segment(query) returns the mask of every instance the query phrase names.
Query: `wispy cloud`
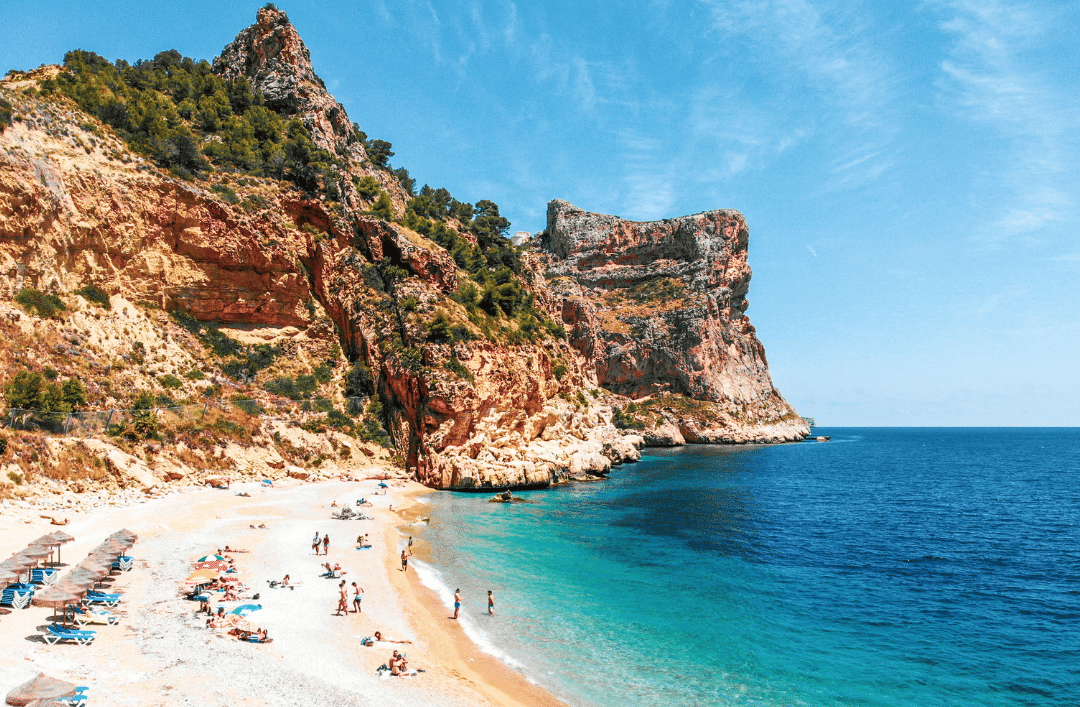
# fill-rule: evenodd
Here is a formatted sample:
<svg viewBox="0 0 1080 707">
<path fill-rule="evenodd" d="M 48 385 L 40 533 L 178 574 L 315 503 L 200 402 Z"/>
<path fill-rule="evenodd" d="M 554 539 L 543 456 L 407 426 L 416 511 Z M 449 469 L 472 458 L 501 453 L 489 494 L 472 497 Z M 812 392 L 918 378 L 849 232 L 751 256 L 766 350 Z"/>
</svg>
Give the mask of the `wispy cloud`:
<svg viewBox="0 0 1080 707">
<path fill-rule="evenodd" d="M 938 85 L 944 106 L 965 119 L 988 128 L 1003 145 L 999 155 L 993 155 L 992 176 L 984 186 L 994 198 L 1006 197 L 990 211 L 993 220 L 984 227 L 988 242 L 995 243 L 1035 231 L 1059 221 L 1075 209 L 1072 194 L 1076 179 L 1072 177 L 1076 155 L 1075 133 L 1079 112 L 1071 91 L 1067 94 L 1044 72 L 1037 58 L 1025 55 L 1051 27 L 1052 19 L 1039 13 L 1033 6 L 989 0 L 942 2 L 938 5 L 945 18 L 940 25 L 952 41 L 947 57 L 940 63 L 941 75 Z"/>
<path fill-rule="evenodd" d="M 816 110 L 801 112 L 829 125 L 828 131 L 817 131 L 819 136 L 835 142 L 830 186 L 848 188 L 876 180 L 894 165 L 895 107 L 897 77 L 881 53 L 875 47 L 872 32 L 853 15 L 844 15 L 834 7 L 803 0 L 761 0 L 738 2 L 699 0 L 709 9 L 719 37 L 745 41 L 767 76 L 781 83 L 789 74 L 797 87 L 783 107 L 786 114 L 799 114 L 796 105 L 802 101 Z M 779 136 L 772 140 L 782 151 L 810 134 L 805 125 L 784 125 L 782 131 L 797 132 L 799 137 Z"/>
</svg>

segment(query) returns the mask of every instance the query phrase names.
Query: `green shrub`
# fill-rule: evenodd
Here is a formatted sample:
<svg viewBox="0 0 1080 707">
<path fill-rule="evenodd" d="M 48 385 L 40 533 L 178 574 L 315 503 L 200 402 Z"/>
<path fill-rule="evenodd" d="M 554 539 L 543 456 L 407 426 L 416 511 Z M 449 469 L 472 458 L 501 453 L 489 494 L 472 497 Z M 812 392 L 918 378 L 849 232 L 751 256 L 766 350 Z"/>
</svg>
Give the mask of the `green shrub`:
<svg viewBox="0 0 1080 707">
<path fill-rule="evenodd" d="M 0 437 L 0 457 L 6 454 L 8 443 L 7 437 Z"/>
<path fill-rule="evenodd" d="M 135 436 L 141 438 L 150 437 L 156 435 L 159 423 L 156 411 L 157 401 L 154 395 L 148 391 L 142 391 L 134 397 L 132 404 L 132 430 Z"/>
<path fill-rule="evenodd" d="M 41 371 L 44 377 L 49 380 L 56 380 L 59 374 L 57 370 L 51 366 L 47 366 Z"/>
<path fill-rule="evenodd" d="M 206 376 L 201 370 L 197 369 L 192 369 L 185 374 L 186 378 L 192 381 L 199 381 L 204 380 Z"/>
<path fill-rule="evenodd" d="M 456 358 L 452 358 L 446 363 L 445 368 L 466 380 L 471 384 L 475 385 L 474 375 Z"/>
<path fill-rule="evenodd" d="M 366 408 L 362 426 L 358 431 L 358 437 L 362 440 L 378 444 L 384 447 L 392 448 L 392 443 L 388 433 L 383 426 L 383 408 L 378 398 L 373 396 Z"/>
<path fill-rule="evenodd" d="M 18 372 L 4 388 L 6 401 L 10 408 L 34 411 L 41 414 L 68 413 L 72 410 L 72 405 L 65 400 L 64 387 L 56 382 L 47 381 L 41 372 L 24 370 Z M 70 396 L 81 404 L 85 402 L 85 396 L 74 395 Z M 79 391 L 82 391 L 81 384 L 75 381 Z"/>
<path fill-rule="evenodd" d="M 85 389 L 81 381 L 73 378 L 69 378 L 63 382 L 61 387 L 62 397 L 66 405 L 73 410 L 85 405 L 87 402 Z"/>
<path fill-rule="evenodd" d="M 389 197 L 385 192 L 381 192 L 378 198 L 373 204 L 371 208 L 370 213 L 378 218 L 388 221 L 392 221 L 394 217 L 393 205 Z"/>
<path fill-rule="evenodd" d="M 240 202 L 240 199 L 233 189 L 224 184 L 214 184 L 209 188 L 214 192 L 221 196 L 223 200 L 230 204 L 236 204 Z"/>
<path fill-rule="evenodd" d="M 428 332 L 427 336 L 428 340 L 437 343 L 452 343 L 454 340 L 454 329 L 453 324 L 446 312 L 440 309 L 427 327 Z"/>
<path fill-rule="evenodd" d="M 109 295 L 103 292 L 92 285 L 86 285 L 75 293 L 81 296 L 88 302 L 98 306 L 106 310 L 111 310 L 111 303 Z"/>
<path fill-rule="evenodd" d="M 12 115 L 13 107 L 10 102 L 0 97 L 0 135 L 4 132 L 8 126 L 12 125 Z"/>
<path fill-rule="evenodd" d="M 252 399 L 241 396 L 236 396 L 232 398 L 232 403 L 239 409 L 249 415 L 255 416 L 261 414 L 264 410 L 257 400 Z"/>
<path fill-rule="evenodd" d="M 158 382 L 164 387 L 170 389 L 177 389 L 181 388 L 183 384 L 181 380 L 172 374 L 165 374 L 159 377 Z"/>
<path fill-rule="evenodd" d="M 39 317 L 54 318 L 59 316 L 60 312 L 65 311 L 66 307 L 60 298 L 54 294 L 45 294 L 34 288 L 23 288 L 16 296 L 14 301 L 20 305 L 29 313 L 36 312 Z"/>
<path fill-rule="evenodd" d="M 315 367 L 313 372 L 316 379 L 321 383 L 329 383 L 331 380 L 333 375 L 333 371 L 331 367 L 325 363 L 321 363 Z"/>
<path fill-rule="evenodd" d="M 361 361 L 356 361 L 345 376 L 345 389 L 344 394 L 348 397 L 360 397 L 370 395 L 374 390 L 374 381 L 370 369 Z"/>
<path fill-rule="evenodd" d="M 295 382 L 292 378 L 286 376 L 277 378 L 267 382 L 263 386 L 264 389 L 271 393 L 292 399 L 296 399 L 300 397 L 299 391 L 297 390 Z"/>
<path fill-rule="evenodd" d="M 373 199 L 381 191 L 381 185 L 373 176 L 367 175 L 362 179 L 357 181 L 355 184 L 358 194 L 363 198 L 369 200 Z"/>
<path fill-rule="evenodd" d="M 633 429 L 640 430 L 646 428 L 646 422 L 637 419 L 632 415 L 639 408 L 632 402 L 623 409 L 615 407 L 612 421 L 615 426 L 620 429 Z"/>
<path fill-rule="evenodd" d="M 410 295 L 400 299 L 400 305 L 403 310 L 407 312 L 415 312 L 419 305 L 419 299 L 414 296 Z"/>
<path fill-rule="evenodd" d="M 557 364 L 553 369 L 553 374 L 557 380 L 561 380 L 565 376 L 568 371 L 567 367 L 563 364 Z"/>
<path fill-rule="evenodd" d="M 302 394 L 307 394 L 314 393 L 318 386 L 318 381 L 314 375 L 307 374 L 303 374 L 296 377 L 295 382 L 296 386 L 296 390 Z"/>
</svg>

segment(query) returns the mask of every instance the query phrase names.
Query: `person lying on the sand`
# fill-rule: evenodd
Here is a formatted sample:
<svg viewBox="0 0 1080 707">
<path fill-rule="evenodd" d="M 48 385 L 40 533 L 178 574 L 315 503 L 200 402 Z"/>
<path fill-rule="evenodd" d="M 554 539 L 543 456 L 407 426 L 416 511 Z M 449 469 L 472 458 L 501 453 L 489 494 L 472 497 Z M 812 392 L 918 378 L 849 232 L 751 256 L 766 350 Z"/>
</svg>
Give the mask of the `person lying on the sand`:
<svg viewBox="0 0 1080 707">
<path fill-rule="evenodd" d="M 413 642 L 406 640 L 393 640 L 385 638 L 382 636 L 381 632 L 377 631 L 374 634 L 374 638 L 368 638 L 362 639 L 361 644 L 368 647 L 373 647 L 375 643 L 379 642 L 401 644 L 410 644 Z"/>
<path fill-rule="evenodd" d="M 290 585 L 290 575 L 286 574 L 283 578 L 281 582 L 281 586 L 284 587 L 289 587 Z"/>
<path fill-rule="evenodd" d="M 330 507 L 339 507 L 335 499 L 330 505 Z"/>
</svg>

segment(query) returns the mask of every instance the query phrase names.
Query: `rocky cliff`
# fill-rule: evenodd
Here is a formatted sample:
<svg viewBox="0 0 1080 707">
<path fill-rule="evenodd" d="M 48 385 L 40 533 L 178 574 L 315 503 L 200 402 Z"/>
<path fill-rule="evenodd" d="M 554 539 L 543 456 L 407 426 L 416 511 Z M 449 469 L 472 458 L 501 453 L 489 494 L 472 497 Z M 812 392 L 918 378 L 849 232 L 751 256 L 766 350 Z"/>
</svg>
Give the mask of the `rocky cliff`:
<svg viewBox="0 0 1080 707">
<path fill-rule="evenodd" d="M 551 256 L 547 267 L 565 319 L 572 324 L 571 342 L 595 369 L 600 386 L 635 400 L 647 398 L 657 414 L 631 414 L 630 422 L 647 422 L 647 438 L 658 443 L 677 443 L 680 437 L 697 442 L 802 439 L 810 430 L 772 384 L 764 351 L 745 312 L 751 274 L 747 260 L 749 233 L 744 217 L 735 210 L 719 210 L 667 220 L 642 223 L 584 211 L 562 200 L 551 201 L 541 247 Z"/>
<path fill-rule="evenodd" d="M 415 190 L 409 179 L 371 155 L 372 146 L 314 73 L 306 48 L 285 14 L 268 6 L 209 66 L 167 52 L 140 66 L 112 65 L 89 53 L 70 53 L 64 65 L 9 75 L 0 86 L 0 98 L 12 104 L 12 122 L 0 134 L 0 272 L 32 322 L 19 324 L 27 339 L 75 336 L 83 343 L 74 361 L 69 347 L 46 347 L 38 357 L 10 359 L 7 367 L 89 377 L 88 409 L 124 407 L 139 389 L 180 404 L 215 396 L 258 400 L 258 407 L 292 411 L 308 430 L 335 430 L 371 442 L 388 439 L 406 472 L 439 489 L 532 486 L 605 473 L 615 464 L 636 459 L 643 436 L 655 442 L 781 440 L 804 435 L 769 378 L 763 351 L 745 317 L 746 229 L 741 215 L 724 211 L 653 224 L 634 224 L 552 202 L 543 252 L 513 248 L 498 234 L 508 226 L 494 203 L 461 204 L 443 190 Z M 157 334 L 142 341 L 108 330 L 91 303 L 119 297 L 135 316 L 157 318 Z M 46 314 L 25 303 L 51 295 L 70 313 Z M 142 128 L 147 105 L 164 111 L 164 128 Z"/>
</svg>

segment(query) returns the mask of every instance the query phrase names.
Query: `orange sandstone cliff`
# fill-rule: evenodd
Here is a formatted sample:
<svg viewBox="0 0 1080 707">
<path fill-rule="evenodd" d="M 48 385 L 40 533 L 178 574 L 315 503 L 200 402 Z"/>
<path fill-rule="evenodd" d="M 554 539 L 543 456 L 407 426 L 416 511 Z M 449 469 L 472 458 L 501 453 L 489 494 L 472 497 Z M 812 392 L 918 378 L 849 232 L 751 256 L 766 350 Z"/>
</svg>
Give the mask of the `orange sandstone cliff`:
<svg viewBox="0 0 1080 707">
<path fill-rule="evenodd" d="M 741 214 L 725 210 L 643 225 L 581 211 L 562 201 L 552 201 L 541 248 L 493 246 L 458 211 L 438 223 L 418 217 L 411 188 L 368 154 L 368 143 L 313 71 L 307 49 L 285 14 L 268 6 L 212 64 L 214 74 L 228 82 L 247 81 L 267 109 L 287 120 L 300 120 L 313 146 L 332 156 L 333 164 L 314 177 L 315 191 L 278 178 L 213 167 L 196 179 L 163 168 L 60 92 L 35 91 L 68 67 L 49 67 L 0 82 L 0 98 L 12 104 L 13 120 L 0 135 L 0 267 L 9 300 L 28 288 L 57 295 L 70 312 L 51 319 L 3 305 L 25 336 L 42 338 L 49 327 L 83 342 L 74 361 L 71 349 L 7 361 L 9 378 L 17 365 L 100 379 L 92 388 L 88 408 L 123 407 L 135 387 L 196 401 L 212 394 L 284 405 L 281 379 L 318 380 L 300 403 L 311 430 L 323 425 L 359 435 L 384 427 L 406 473 L 436 488 L 470 489 L 546 485 L 560 480 L 606 474 L 614 464 L 636 460 L 642 443 L 787 441 L 802 438 L 809 431 L 772 385 L 763 350 L 744 314 L 750 271 L 746 263 L 747 229 Z M 159 356 L 132 356 L 127 342 L 95 330 L 110 318 L 76 294 L 89 286 L 150 315 L 159 311 Z M 193 120 L 191 126 L 210 145 L 219 138 Z M 371 182 L 390 205 L 379 212 Z M 221 335 L 239 343 L 221 346 Z"/>
</svg>

